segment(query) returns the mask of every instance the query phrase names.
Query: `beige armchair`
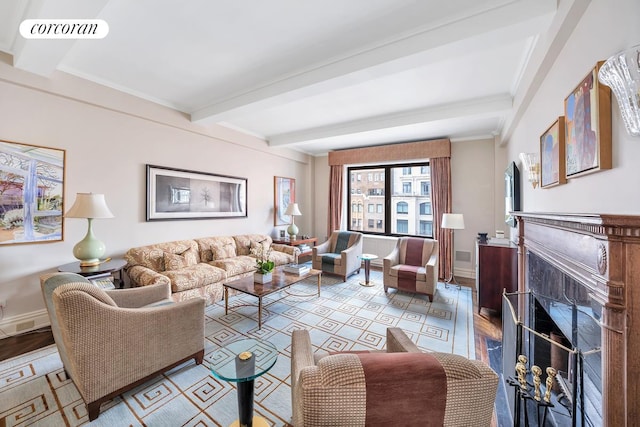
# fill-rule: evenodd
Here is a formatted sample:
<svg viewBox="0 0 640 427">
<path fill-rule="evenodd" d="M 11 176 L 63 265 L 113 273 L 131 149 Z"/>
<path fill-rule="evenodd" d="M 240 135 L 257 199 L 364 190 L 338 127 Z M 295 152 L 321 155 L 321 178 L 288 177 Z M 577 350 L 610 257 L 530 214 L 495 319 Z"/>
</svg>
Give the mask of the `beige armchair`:
<svg viewBox="0 0 640 427">
<path fill-rule="evenodd" d="M 362 250 L 362 234 L 358 232 L 340 231 L 335 230 L 327 241 L 319 245 L 312 248 L 312 264 L 313 268 L 328 273 L 342 276 L 345 281 L 352 273 L 360 271 Z"/>
<path fill-rule="evenodd" d="M 390 288 L 425 294 L 432 300 L 434 295 L 438 279 L 438 240 L 414 237 L 400 237 L 393 251 L 383 259 L 383 283 L 385 292 Z"/>
<path fill-rule="evenodd" d="M 299 427 L 386 425 L 420 426 L 490 426 L 498 383 L 498 375 L 484 363 L 448 353 L 423 353 L 399 328 L 387 328 L 386 352 L 362 352 L 330 354 L 319 358 L 313 352 L 309 333 L 305 330 L 294 330 L 292 336 L 291 372 L 293 425 Z"/>
<path fill-rule="evenodd" d="M 177 303 L 170 301 L 170 285 L 160 284 L 137 288 L 104 291 L 79 275 L 71 273 L 55 273 L 41 277 L 41 288 L 51 323 L 52 332 L 62 360 L 66 374 L 73 380 L 87 406 L 87 410 L 90 422 L 98 417 L 101 404 L 163 372 L 194 358 L 197 364 L 202 363 L 204 352 L 204 300 L 199 298 Z"/>
</svg>

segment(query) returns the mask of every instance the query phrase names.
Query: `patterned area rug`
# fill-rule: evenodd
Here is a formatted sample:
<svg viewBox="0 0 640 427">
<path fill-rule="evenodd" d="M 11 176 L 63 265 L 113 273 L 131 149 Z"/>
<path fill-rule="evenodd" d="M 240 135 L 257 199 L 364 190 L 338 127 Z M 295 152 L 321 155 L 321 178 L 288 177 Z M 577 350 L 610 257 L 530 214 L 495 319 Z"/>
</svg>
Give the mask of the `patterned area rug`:
<svg viewBox="0 0 640 427">
<path fill-rule="evenodd" d="M 264 299 L 267 311 L 263 313 L 263 326 L 258 330 L 256 299 L 246 295 L 231 296 L 229 315 L 224 315 L 224 302 L 206 308 L 206 352 L 204 366 L 188 362 L 103 405 L 99 418 L 89 424 L 85 406 L 75 386 L 65 375 L 55 345 L 0 363 L 0 426 L 77 426 L 86 424 L 98 426 L 227 426 L 237 419 L 237 398 L 234 384 L 217 379 L 207 368 L 207 355 L 226 343 L 246 337 L 260 338 L 271 342 L 280 350 L 277 362 L 271 371 L 255 380 L 255 413 L 265 418 L 274 426 L 284 426 L 291 418 L 290 361 L 290 334 L 293 329 L 309 329 L 313 346 L 319 349 L 333 351 L 384 348 L 386 327 L 401 327 L 419 347 L 426 351 L 451 352 L 475 359 L 472 296 L 470 288 L 447 289 L 440 282 L 433 303 L 424 297 L 391 290 L 386 295 L 382 289 L 381 271 L 371 271 L 371 278 L 377 285 L 373 287 L 359 286 L 365 274 L 354 275 L 346 283 L 329 276 L 323 276 L 321 296 L 303 297 L 290 295 L 283 291 Z M 311 280 L 291 287 L 291 293 L 315 293 L 317 281 Z"/>
</svg>

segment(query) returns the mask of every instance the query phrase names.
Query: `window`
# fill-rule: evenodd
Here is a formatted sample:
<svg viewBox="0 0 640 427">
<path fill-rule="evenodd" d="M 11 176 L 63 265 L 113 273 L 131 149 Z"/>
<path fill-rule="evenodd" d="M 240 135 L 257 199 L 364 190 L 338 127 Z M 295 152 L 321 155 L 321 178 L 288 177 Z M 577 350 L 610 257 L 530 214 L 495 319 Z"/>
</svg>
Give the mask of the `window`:
<svg viewBox="0 0 640 427">
<path fill-rule="evenodd" d="M 346 181 L 349 187 L 346 192 L 349 198 L 348 203 L 352 207 L 348 212 L 347 224 L 351 224 L 349 230 L 362 232 L 366 234 L 389 235 L 408 235 L 432 237 L 432 207 L 429 199 L 431 192 L 431 182 L 429 174 L 429 162 L 393 164 L 348 167 L 346 172 L 350 175 Z M 359 205 L 354 209 L 353 204 Z M 363 204 L 363 197 L 367 199 Z"/>
<path fill-rule="evenodd" d="M 422 219 L 419 223 L 420 230 L 419 231 L 419 235 L 424 236 L 432 236 L 433 232 L 433 228 L 432 223 L 431 221 L 422 221 Z"/>
<path fill-rule="evenodd" d="M 357 204 L 353 203 L 352 206 L 352 212 L 357 212 Z"/>
<path fill-rule="evenodd" d="M 423 196 L 429 196 L 430 194 L 430 182 L 426 181 L 422 181 L 420 182 L 421 194 Z"/>
<path fill-rule="evenodd" d="M 425 203 L 420 203 L 420 215 L 430 215 L 432 214 L 431 207 L 431 203 L 427 202 L 423 202 Z"/>
</svg>

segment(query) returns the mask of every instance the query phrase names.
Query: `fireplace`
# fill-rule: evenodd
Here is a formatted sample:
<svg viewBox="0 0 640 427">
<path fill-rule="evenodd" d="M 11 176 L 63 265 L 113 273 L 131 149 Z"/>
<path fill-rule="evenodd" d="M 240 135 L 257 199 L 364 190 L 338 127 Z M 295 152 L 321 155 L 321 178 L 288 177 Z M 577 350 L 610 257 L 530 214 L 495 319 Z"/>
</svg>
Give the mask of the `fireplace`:
<svg viewBox="0 0 640 427">
<path fill-rule="evenodd" d="M 503 310 L 504 324 L 503 373 L 505 377 L 513 376 L 517 353 L 525 354 L 529 360 L 528 366 L 537 365 L 544 369 L 550 365 L 559 371 L 553 394 L 553 425 L 599 425 L 616 426 L 635 425 L 640 418 L 640 362 L 637 357 L 640 351 L 640 327 L 633 324 L 640 322 L 640 216 L 625 215 L 518 213 L 518 292 L 505 299 L 505 306 L 513 305 L 513 312 Z M 507 320 L 515 315 L 515 322 Z"/>
</svg>

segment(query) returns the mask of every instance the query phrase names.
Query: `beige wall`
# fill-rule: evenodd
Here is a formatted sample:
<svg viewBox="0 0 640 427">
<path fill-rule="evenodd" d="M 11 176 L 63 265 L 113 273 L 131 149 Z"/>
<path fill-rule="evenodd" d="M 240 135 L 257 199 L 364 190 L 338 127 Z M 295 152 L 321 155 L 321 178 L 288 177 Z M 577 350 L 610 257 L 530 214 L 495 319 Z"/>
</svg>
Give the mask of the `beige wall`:
<svg viewBox="0 0 640 427">
<path fill-rule="evenodd" d="M 598 61 L 605 60 L 616 52 L 640 43 L 640 26 L 637 21 L 640 16 L 640 3 L 636 0 L 592 0 L 546 77 L 508 143 L 508 158 L 515 161 L 522 170 L 517 154 L 521 152 L 538 151 L 539 137 L 558 117 L 563 115 L 563 100 Z M 640 169 L 637 164 L 640 157 L 640 138 L 631 138 L 624 129 L 615 97 L 612 102 L 613 169 L 599 172 L 569 180 L 567 184 L 547 189 L 533 189 L 529 183 L 523 182 L 522 189 L 523 211 L 539 211 L 634 214 L 640 213 Z"/>
<path fill-rule="evenodd" d="M 298 202 L 303 213 L 310 213 L 296 219 L 302 231 L 311 229 L 313 206 L 310 157 L 288 150 L 270 150 L 265 141 L 238 133 L 222 127 L 191 124 L 183 114 L 61 73 L 47 79 L 19 71 L 8 65 L 6 57 L 0 57 L 0 139 L 66 150 L 65 207 L 72 205 L 77 192 L 104 193 L 115 218 L 94 221 L 94 232 L 105 242 L 108 256 L 120 256 L 130 247 L 156 242 L 212 235 L 226 235 L 255 232 L 275 234 L 273 223 L 273 179 L 275 175 L 295 178 L 298 186 Z M 145 164 L 151 164 L 248 178 L 248 218 L 183 221 L 145 222 Z M 58 265 L 73 262 L 72 246 L 86 234 L 87 221 L 78 219 L 64 219 L 64 242 L 14 245 L 0 245 L 0 298 L 8 301 L 0 326 L 0 330 L 11 333 L 16 323 L 29 320 L 48 323 L 40 293 L 38 277 L 43 273 L 55 270 Z"/>
</svg>

